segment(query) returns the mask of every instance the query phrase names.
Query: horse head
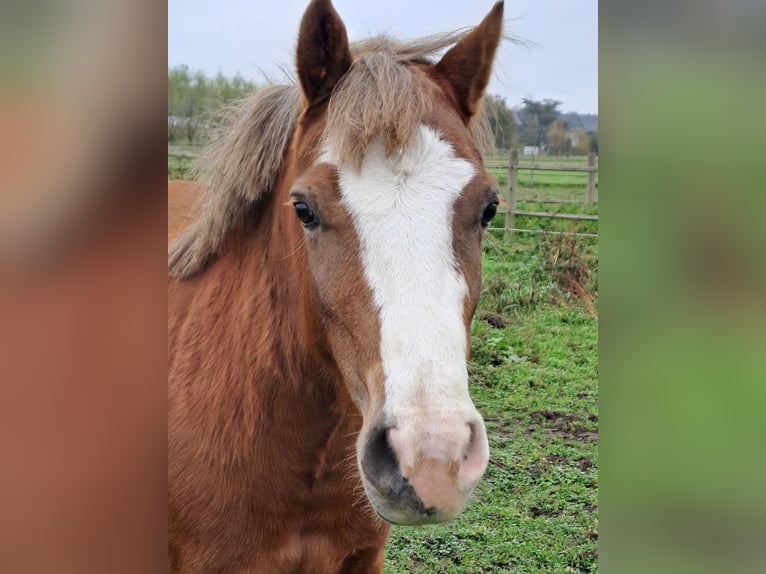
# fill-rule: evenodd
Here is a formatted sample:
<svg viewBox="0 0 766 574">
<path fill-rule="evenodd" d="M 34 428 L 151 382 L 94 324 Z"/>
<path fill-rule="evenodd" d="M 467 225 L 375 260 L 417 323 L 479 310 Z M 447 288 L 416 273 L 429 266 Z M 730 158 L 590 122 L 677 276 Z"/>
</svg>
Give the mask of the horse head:
<svg viewBox="0 0 766 574">
<path fill-rule="evenodd" d="M 318 337 L 339 369 L 349 394 L 364 417 L 356 445 L 357 463 L 367 497 L 381 517 L 396 524 L 420 524 L 447 521 L 459 513 L 487 467 L 489 452 L 484 422 L 469 397 L 467 364 L 470 348 L 470 325 L 480 297 L 482 239 L 500 201 L 496 183 L 485 170 L 471 123 L 479 112 L 502 31 L 503 2 L 498 2 L 477 28 L 464 35 L 437 63 L 409 56 L 406 49 L 391 50 L 383 38 L 350 47 L 343 22 L 329 0 L 313 0 L 302 19 L 297 50 L 297 73 L 304 101 L 293 139 L 290 195 L 294 224 L 303 228 L 307 272 L 307 307 L 314 316 Z"/>
</svg>

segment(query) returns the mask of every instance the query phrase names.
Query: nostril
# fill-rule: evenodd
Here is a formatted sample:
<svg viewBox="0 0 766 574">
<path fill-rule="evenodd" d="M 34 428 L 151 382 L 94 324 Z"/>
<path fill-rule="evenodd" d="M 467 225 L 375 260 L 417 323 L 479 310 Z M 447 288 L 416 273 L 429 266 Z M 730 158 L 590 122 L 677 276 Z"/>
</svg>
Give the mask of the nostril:
<svg viewBox="0 0 766 574">
<path fill-rule="evenodd" d="M 388 432 L 389 428 L 379 427 L 370 432 L 362 462 L 363 470 L 365 474 L 379 489 L 389 484 L 392 478 L 400 475 L 398 461 L 397 457 L 393 450 L 389 441 Z"/>
<path fill-rule="evenodd" d="M 461 467 L 459 471 L 459 480 L 462 485 L 472 485 L 480 479 L 486 469 L 489 458 L 489 452 L 487 439 L 483 424 L 479 423 L 468 423 L 470 433 L 468 443 L 464 452 Z"/>
<path fill-rule="evenodd" d="M 469 429 L 469 436 L 467 445 L 463 454 L 463 461 L 467 461 L 473 449 L 474 444 L 476 439 L 476 426 L 472 423 L 468 423 L 467 425 Z"/>
<path fill-rule="evenodd" d="M 396 444 L 396 432 L 392 444 L 391 433 L 396 427 L 379 427 L 371 430 L 366 439 L 361 465 L 365 489 L 370 495 L 369 486 L 375 490 L 375 495 L 370 497 L 379 513 L 389 521 L 416 524 L 434 522 L 439 510 L 426 506 L 409 480 L 403 476 L 399 466 L 399 460 L 394 448 Z M 386 515 L 382 510 L 387 509 Z"/>
</svg>

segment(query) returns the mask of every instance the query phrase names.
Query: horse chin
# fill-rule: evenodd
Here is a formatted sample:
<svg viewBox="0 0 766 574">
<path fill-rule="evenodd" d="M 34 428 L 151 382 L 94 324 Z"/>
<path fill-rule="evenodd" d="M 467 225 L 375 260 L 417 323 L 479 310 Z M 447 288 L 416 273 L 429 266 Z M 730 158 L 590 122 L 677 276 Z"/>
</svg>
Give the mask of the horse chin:
<svg viewBox="0 0 766 574">
<path fill-rule="evenodd" d="M 395 511 L 390 509 L 386 511 L 392 513 L 388 515 L 384 514 L 376 508 L 375 511 L 379 518 L 393 525 L 402 526 L 419 526 L 443 523 L 451 520 L 455 517 L 441 513 L 435 513 L 430 515 L 408 514 Z"/>
</svg>

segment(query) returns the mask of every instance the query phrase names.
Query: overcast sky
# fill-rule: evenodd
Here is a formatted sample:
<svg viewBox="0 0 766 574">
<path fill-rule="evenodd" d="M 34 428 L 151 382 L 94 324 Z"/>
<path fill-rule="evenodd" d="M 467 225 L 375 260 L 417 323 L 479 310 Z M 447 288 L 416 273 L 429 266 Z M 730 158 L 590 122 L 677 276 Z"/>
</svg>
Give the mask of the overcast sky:
<svg viewBox="0 0 766 574">
<path fill-rule="evenodd" d="M 598 19 L 597 0 L 506 0 L 506 31 L 531 42 L 527 48 L 507 42 L 501 44 L 489 92 L 503 96 L 512 107 L 520 103 L 523 97 L 554 98 L 563 102 L 563 111 L 598 113 Z M 168 66 L 183 64 L 212 76 L 221 70 L 227 77 L 237 73 L 256 82 L 263 82 L 263 73 L 279 77 L 279 65 L 291 69 L 299 21 L 309 0 L 168 0 Z M 478 24 L 492 6 L 492 0 L 332 0 L 343 20 L 352 40 L 384 32 L 399 38 L 412 38 Z"/>
</svg>

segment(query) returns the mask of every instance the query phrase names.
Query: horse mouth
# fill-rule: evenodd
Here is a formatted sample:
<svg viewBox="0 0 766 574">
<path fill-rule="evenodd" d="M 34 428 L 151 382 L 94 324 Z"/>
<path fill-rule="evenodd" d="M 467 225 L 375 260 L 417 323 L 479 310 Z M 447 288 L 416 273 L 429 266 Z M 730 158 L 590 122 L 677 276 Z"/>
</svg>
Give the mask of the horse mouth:
<svg viewBox="0 0 766 574">
<path fill-rule="evenodd" d="M 400 501 L 380 503 L 375 501 L 368 493 L 368 498 L 376 514 L 380 519 L 393 525 L 402 526 L 416 526 L 441 523 L 451 520 L 451 516 L 446 517 L 435 508 L 425 508 L 419 500 L 419 508 L 414 508 L 409 503 Z"/>
<path fill-rule="evenodd" d="M 456 516 L 458 512 L 446 512 L 436 508 L 426 506 L 408 480 L 399 473 L 376 476 L 371 480 L 362 469 L 361 476 L 364 489 L 371 506 L 379 518 L 391 524 L 398 525 L 415 526 L 447 522 Z"/>
</svg>

